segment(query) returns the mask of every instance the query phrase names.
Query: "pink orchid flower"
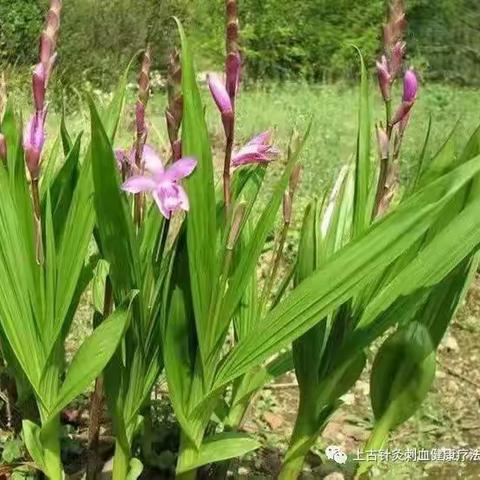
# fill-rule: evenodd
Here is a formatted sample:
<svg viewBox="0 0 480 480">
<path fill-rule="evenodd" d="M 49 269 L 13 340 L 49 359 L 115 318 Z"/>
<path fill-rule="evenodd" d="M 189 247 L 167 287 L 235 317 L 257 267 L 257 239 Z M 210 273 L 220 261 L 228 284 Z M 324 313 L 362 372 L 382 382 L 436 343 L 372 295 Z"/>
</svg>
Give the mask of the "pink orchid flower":
<svg viewBox="0 0 480 480">
<path fill-rule="evenodd" d="M 44 126 L 46 117 L 46 109 L 38 112 L 31 116 L 31 117 L 25 128 L 23 136 L 23 149 L 24 149 L 27 166 L 32 178 L 38 178 L 40 170 L 40 163 L 41 155 L 45 141 L 45 130 Z"/>
<path fill-rule="evenodd" d="M 191 174 L 197 165 L 197 161 L 193 158 L 182 158 L 173 163 L 170 167 L 165 168 L 160 157 L 151 147 L 146 145 L 143 152 L 143 160 L 145 169 L 145 173 L 132 176 L 122 185 L 122 189 L 126 192 L 136 194 L 141 192 L 150 193 L 157 205 L 160 211 L 165 218 L 169 219 L 174 212 L 180 209 L 187 211 L 189 210 L 189 202 L 188 197 L 184 189 L 178 182 Z"/>
<path fill-rule="evenodd" d="M 270 143 L 271 141 L 271 131 L 266 131 L 251 139 L 248 143 L 232 156 L 232 165 L 236 167 L 247 164 L 258 163 L 267 163 L 274 159 L 279 153 Z"/>
</svg>

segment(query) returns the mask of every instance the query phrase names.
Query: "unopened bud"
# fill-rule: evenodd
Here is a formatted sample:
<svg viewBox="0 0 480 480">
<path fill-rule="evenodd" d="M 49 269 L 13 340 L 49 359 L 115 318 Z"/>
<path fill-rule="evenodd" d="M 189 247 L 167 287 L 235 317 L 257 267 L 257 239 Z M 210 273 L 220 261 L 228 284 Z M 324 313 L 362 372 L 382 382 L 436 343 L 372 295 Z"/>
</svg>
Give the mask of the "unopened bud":
<svg viewBox="0 0 480 480">
<path fill-rule="evenodd" d="M 289 224 L 291 220 L 292 208 L 292 198 L 289 193 L 285 192 L 283 196 L 283 216 L 284 222 L 285 224 Z"/>
<path fill-rule="evenodd" d="M 376 126 L 377 145 L 380 157 L 383 160 L 388 159 L 389 155 L 389 139 L 387 134 L 385 130 L 381 124 Z"/>
<path fill-rule="evenodd" d="M 142 64 L 138 82 L 139 92 L 139 98 L 146 107 L 147 102 L 148 104 L 150 85 L 150 74 L 151 62 L 150 49 L 148 46 L 143 56 Z"/>
<path fill-rule="evenodd" d="M 0 134 L 0 160 L 5 161 L 7 157 L 7 148 L 5 136 L 1 133 Z"/>
<path fill-rule="evenodd" d="M 402 122 L 409 113 L 415 102 L 418 90 L 418 81 L 413 69 L 409 69 L 405 74 L 403 84 L 403 95 L 402 102 L 395 115 L 391 123 L 393 125 L 399 122 Z"/>
<path fill-rule="evenodd" d="M 403 37 L 407 24 L 405 16 L 405 10 L 403 0 L 392 0 L 390 4 L 388 23 L 384 27 L 384 44 L 386 52 L 390 52 L 396 43 Z"/>
<path fill-rule="evenodd" d="M 294 168 L 290 177 L 289 184 L 289 193 L 292 198 L 298 187 L 299 182 L 302 168 L 300 165 L 296 165 Z"/>
<path fill-rule="evenodd" d="M 392 81 L 397 78 L 401 71 L 406 50 L 406 43 L 402 41 L 398 41 L 394 46 L 391 53 L 390 68 L 390 73 Z"/>
<path fill-rule="evenodd" d="M 240 202 L 236 207 L 234 213 L 231 227 L 227 243 L 227 250 L 233 250 L 236 243 L 241 230 L 246 209 L 246 202 Z"/>
<path fill-rule="evenodd" d="M 35 108 L 37 112 L 44 110 L 46 87 L 46 74 L 44 65 L 40 62 L 36 67 L 33 73 L 32 80 L 32 85 Z"/>
<path fill-rule="evenodd" d="M 384 101 L 390 101 L 391 83 L 391 77 L 388 64 L 387 59 L 385 55 L 383 55 L 380 62 L 377 61 L 377 72 L 379 85 Z"/>
</svg>

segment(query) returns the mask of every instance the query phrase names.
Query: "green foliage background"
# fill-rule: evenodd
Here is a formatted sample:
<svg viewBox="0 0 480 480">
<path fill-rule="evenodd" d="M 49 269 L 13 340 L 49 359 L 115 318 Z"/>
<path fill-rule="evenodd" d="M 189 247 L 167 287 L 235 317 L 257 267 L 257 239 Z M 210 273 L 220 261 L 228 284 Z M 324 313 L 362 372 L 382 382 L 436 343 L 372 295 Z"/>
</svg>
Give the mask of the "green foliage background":
<svg viewBox="0 0 480 480">
<path fill-rule="evenodd" d="M 385 0 L 239 0 L 243 49 L 248 61 L 247 75 L 251 78 L 282 80 L 301 78 L 310 81 L 336 81 L 351 78 L 356 70 L 351 44 L 359 46 L 370 64 L 379 53 L 380 26 L 384 18 Z M 60 45 L 61 62 L 58 74 L 65 84 L 79 85 L 87 79 L 97 86 L 109 88 L 120 66 L 124 66 L 136 51 L 142 48 L 148 39 L 153 44 L 155 67 L 161 71 L 165 69 L 169 49 L 176 40 L 172 16 L 177 15 L 186 24 L 202 57 L 198 59 L 201 69 L 221 68 L 223 54 L 224 0 L 65 0 Z M 406 0 L 409 20 L 408 33 L 410 60 L 425 78 L 468 85 L 480 85 L 480 3 L 476 0 Z M 35 61 L 37 38 L 42 26 L 42 18 L 47 2 L 38 0 L 0 0 L 0 63 L 28 67 Z"/>
</svg>

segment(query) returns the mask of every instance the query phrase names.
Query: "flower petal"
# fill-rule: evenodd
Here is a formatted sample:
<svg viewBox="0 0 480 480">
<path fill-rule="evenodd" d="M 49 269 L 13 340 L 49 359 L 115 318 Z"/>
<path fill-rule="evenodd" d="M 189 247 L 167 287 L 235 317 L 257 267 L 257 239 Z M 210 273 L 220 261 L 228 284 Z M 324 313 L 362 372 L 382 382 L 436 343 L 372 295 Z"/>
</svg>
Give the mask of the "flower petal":
<svg viewBox="0 0 480 480">
<path fill-rule="evenodd" d="M 163 163 L 161 157 L 157 153 L 151 145 L 145 144 L 143 150 L 143 158 L 145 169 L 154 175 L 159 175 L 164 173 L 164 168 Z"/>
<path fill-rule="evenodd" d="M 170 219 L 171 212 L 163 206 L 163 201 L 159 194 L 155 189 L 152 193 L 152 195 L 157 206 L 161 213 L 166 219 Z"/>
<path fill-rule="evenodd" d="M 231 101 L 227 91 L 225 85 L 218 75 L 214 74 L 209 74 L 207 78 L 209 88 L 216 104 L 222 114 L 231 113 L 233 109 Z"/>
<path fill-rule="evenodd" d="M 148 192 L 154 190 L 156 187 L 156 182 L 150 177 L 140 175 L 131 177 L 125 182 L 123 184 L 121 188 L 125 191 L 129 193 L 134 193 L 134 194 L 142 192 Z"/>
<path fill-rule="evenodd" d="M 190 175 L 193 171 L 197 165 L 196 159 L 192 157 L 186 157 L 178 160 L 173 163 L 165 172 L 163 177 L 169 180 L 173 181 L 177 181 Z"/>
<path fill-rule="evenodd" d="M 184 210 L 184 211 L 188 211 L 190 207 L 188 196 L 185 190 L 179 185 L 177 186 L 178 190 L 178 194 L 180 201 L 180 208 Z"/>
<path fill-rule="evenodd" d="M 267 130 L 254 137 L 249 141 L 247 145 L 253 145 L 266 144 L 270 143 L 271 139 L 271 131 Z"/>
<path fill-rule="evenodd" d="M 417 93 L 418 89 L 418 82 L 417 78 L 413 69 L 409 69 L 405 74 L 404 78 L 403 91 L 403 102 L 413 102 L 416 98 Z"/>
</svg>

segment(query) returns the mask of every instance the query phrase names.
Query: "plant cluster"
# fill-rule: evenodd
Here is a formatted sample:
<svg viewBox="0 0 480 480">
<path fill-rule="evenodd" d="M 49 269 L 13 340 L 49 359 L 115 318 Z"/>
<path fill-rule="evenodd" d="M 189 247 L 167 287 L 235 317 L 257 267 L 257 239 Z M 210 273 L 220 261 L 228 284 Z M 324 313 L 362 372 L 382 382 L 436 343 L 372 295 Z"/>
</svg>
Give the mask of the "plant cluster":
<svg viewBox="0 0 480 480">
<path fill-rule="evenodd" d="M 110 104 L 103 108 L 89 98 L 91 123 L 85 148 L 81 132 L 73 139 L 63 118 L 58 140 L 49 153 L 44 152 L 48 86 L 56 61 L 62 1 L 52 0 L 40 42 L 39 60 L 32 74 L 33 111 L 24 130 L 11 98 L 2 112 L 0 143 L 0 334 L 3 358 L 14 386 L 24 442 L 35 468 L 53 480 L 65 478 L 61 449 L 61 412 L 95 382 L 90 404 L 86 477 L 96 479 L 101 418 L 104 398 L 114 434 L 113 480 L 136 479 L 145 465 L 160 465 L 152 446 L 152 389 L 163 376 L 180 434 L 175 472 L 176 479 L 194 479 L 203 467 L 214 464 L 216 478 L 225 478 L 231 459 L 257 449 L 261 442 L 241 430 L 250 403 L 265 384 L 294 368 L 298 381 L 301 404 L 279 479 L 298 479 L 307 453 L 364 369 L 367 351 L 378 338 L 384 341 L 374 360 L 371 376 L 371 400 L 376 423 L 365 449 L 380 449 L 393 429 L 408 419 L 422 404 L 434 378 L 436 350 L 476 270 L 480 237 L 480 128 L 457 156 L 451 137 L 431 159 L 426 154 L 430 127 L 418 154 L 417 175 L 400 191 L 397 172 L 402 143 L 419 89 L 416 72 L 405 65 L 405 12 L 401 0 L 392 1 L 384 31 L 384 53 L 377 65 L 379 85 L 385 103 L 386 121 L 377 125 L 378 160 L 373 160 L 369 78 L 362 58 L 356 161 L 343 167 L 335 184 L 306 208 L 295 264 L 286 273 L 280 269 L 301 172 L 301 151 L 309 133 L 293 134 L 286 153 L 274 148 L 271 131 L 259 133 L 245 145 L 236 149 L 235 133 L 243 64 L 236 0 L 226 0 L 226 55 L 224 76 L 210 74 L 208 84 L 225 132 L 223 170 L 217 175 L 190 46 L 179 21 L 180 51 L 171 53 L 165 116 L 171 149 L 164 158 L 150 141 L 152 124 L 149 114 L 151 52 L 148 46 L 143 53 L 135 110 L 135 134 L 130 146 L 117 146 L 116 135 L 124 104 L 128 70 L 122 77 Z M 65 343 L 83 294 L 90 288 L 93 301 L 93 331 L 82 343 L 70 362 L 65 361 Z M 283 169 L 264 205 L 257 200 L 272 161 Z M 266 279 L 258 279 L 257 266 L 272 230 L 276 238 Z M 403 95 L 395 106 L 391 86 L 403 78 Z M 366 475 L 370 464 L 361 462 L 356 475 Z"/>
</svg>

